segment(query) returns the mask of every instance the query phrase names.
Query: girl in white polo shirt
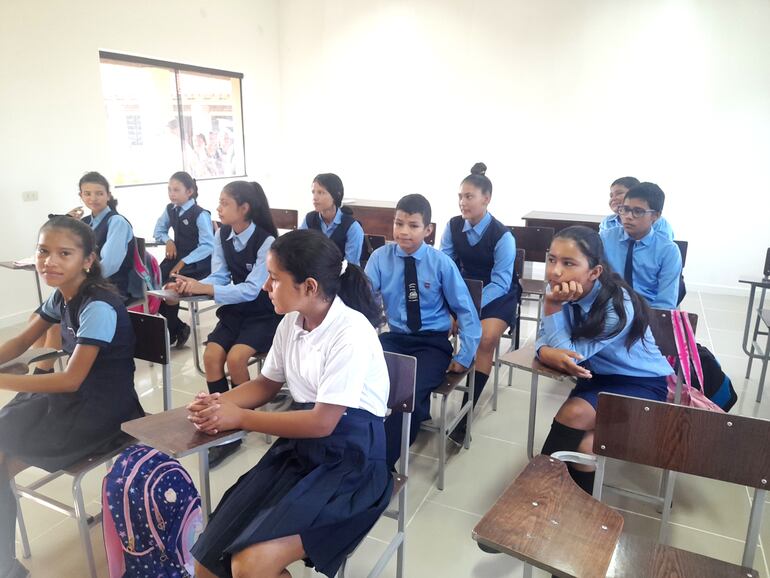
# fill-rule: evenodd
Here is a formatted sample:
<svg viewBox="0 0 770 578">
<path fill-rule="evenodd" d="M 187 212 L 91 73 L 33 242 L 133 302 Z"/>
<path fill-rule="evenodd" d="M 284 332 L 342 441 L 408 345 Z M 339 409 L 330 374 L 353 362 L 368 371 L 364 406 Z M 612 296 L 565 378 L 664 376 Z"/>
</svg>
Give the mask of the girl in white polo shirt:
<svg viewBox="0 0 770 578">
<path fill-rule="evenodd" d="M 374 300 L 368 281 L 361 269 L 344 261 L 335 243 L 316 230 L 296 230 L 276 239 L 267 256 L 268 279 L 264 286 L 278 314 L 284 314 L 260 376 L 222 394 L 200 393 L 189 407 L 191 421 L 204 432 L 241 429 L 280 436 L 260 462 L 227 491 L 193 550 L 197 577 L 243 576 L 264 578 L 290 577 L 287 567 L 299 559 L 329 577 L 335 576 L 346 555 L 353 551 L 385 509 L 391 497 L 392 479 L 385 462 L 384 420 L 389 392 L 389 380 L 383 352 L 374 327 L 380 323 L 382 312 Z M 251 411 L 271 400 L 286 382 L 295 401 L 291 411 L 279 413 Z"/>
</svg>

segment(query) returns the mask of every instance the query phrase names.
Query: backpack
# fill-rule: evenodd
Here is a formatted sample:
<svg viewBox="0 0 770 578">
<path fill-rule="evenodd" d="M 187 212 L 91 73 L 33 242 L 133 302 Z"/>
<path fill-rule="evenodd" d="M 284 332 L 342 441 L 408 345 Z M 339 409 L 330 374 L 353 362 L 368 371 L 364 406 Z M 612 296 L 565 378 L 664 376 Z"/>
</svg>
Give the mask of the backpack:
<svg viewBox="0 0 770 578">
<path fill-rule="evenodd" d="M 703 382 L 695 381 L 692 385 L 701 389 L 706 396 L 720 407 L 727 413 L 734 406 L 738 398 L 730 379 L 723 371 L 718 361 L 710 350 L 700 344 L 697 344 L 697 350 L 702 366 Z"/>
<path fill-rule="evenodd" d="M 110 578 L 188 578 L 194 574 L 194 562 L 190 550 L 203 527 L 200 497 L 187 471 L 175 460 L 163 453 L 144 445 L 133 445 L 121 453 L 104 479 L 102 493 L 104 539 Z"/>
<path fill-rule="evenodd" d="M 138 298 L 146 297 L 147 301 L 148 309 L 147 313 L 154 314 L 158 313 L 162 300 L 152 295 L 146 295 L 146 291 L 153 290 L 157 290 L 161 288 L 161 274 L 160 267 L 156 258 L 150 252 L 145 252 L 145 257 L 143 261 L 140 255 L 135 243 L 134 249 L 133 262 L 133 268 L 129 274 L 129 294 Z M 131 311 L 144 312 L 143 305 L 137 305 L 128 309 Z"/>
</svg>

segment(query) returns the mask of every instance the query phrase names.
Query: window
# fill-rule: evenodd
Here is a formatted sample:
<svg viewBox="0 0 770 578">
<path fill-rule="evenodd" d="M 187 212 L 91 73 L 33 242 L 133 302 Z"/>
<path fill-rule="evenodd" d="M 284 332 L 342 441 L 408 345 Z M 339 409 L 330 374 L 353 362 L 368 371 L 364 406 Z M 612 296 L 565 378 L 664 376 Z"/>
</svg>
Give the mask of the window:
<svg viewBox="0 0 770 578">
<path fill-rule="evenodd" d="M 118 186 L 166 182 L 171 174 L 184 169 L 197 179 L 239 176 L 245 176 L 244 146 L 241 99 L 241 74 L 104 52 L 100 52 L 100 67 L 108 130 L 108 147 L 113 169 L 111 180 Z"/>
</svg>

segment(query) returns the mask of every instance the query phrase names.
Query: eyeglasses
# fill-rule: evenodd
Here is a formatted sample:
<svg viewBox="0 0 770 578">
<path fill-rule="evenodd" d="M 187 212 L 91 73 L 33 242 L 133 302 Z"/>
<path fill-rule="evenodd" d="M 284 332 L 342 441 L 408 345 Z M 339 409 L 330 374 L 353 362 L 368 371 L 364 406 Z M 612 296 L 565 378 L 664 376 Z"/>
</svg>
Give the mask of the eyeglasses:
<svg viewBox="0 0 770 578">
<path fill-rule="evenodd" d="M 640 218 L 647 214 L 654 214 L 658 212 L 651 209 L 644 209 L 640 207 L 631 207 L 626 205 L 622 205 L 618 207 L 618 214 L 623 215 L 629 214 L 636 218 Z"/>
</svg>

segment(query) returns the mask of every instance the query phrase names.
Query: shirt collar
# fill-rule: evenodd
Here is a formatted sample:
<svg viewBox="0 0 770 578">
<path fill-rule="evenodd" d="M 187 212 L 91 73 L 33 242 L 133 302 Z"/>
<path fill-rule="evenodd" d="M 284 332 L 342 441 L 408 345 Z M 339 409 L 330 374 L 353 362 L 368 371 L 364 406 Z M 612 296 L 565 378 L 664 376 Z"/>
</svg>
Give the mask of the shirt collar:
<svg viewBox="0 0 770 578">
<path fill-rule="evenodd" d="M 345 305 L 339 296 L 335 296 L 331 306 L 321 324 L 310 332 L 304 328 L 304 315 L 298 314 L 295 323 L 296 331 L 295 340 L 306 336 L 322 338 L 326 330 L 344 311 Z"/>
<path fill-rule="evenodd" d="M 342 212 L 338 207 L 337 210 L 335 214 L 335 216 L 332 222 L 333 224 L 337 225 L 341 224 L 342 220 Z"/>
<path fill-rule="evenodd" d="M 190 199 L 181 205 L 179 205 L 180 209 L 180 213 L 186 211 L 190 208 L 195 204 L 195 200 L 191 198 Z"/>
<path fill-rule="evenodd" d="M 421 260 L 425 255 L 428 250 L 427 247 L 428 247 L 427 243 L 423 242 L 420 246 L 415 252 L 410 255 L 405 252 L 396 242 L 395 245 L 395 255 L 399 257 L 413 257 L 417 260 Z"/>
<path fill-rule="evenodd" d="M 491 221 L 492 217 L 488 211 L 481 220 L 475 225 L 471 225 L 468 220 L 464 220 L 464 224 L 462 232 L 466 232 L 470 230 L 474 230 L 477 234 L 482 235 L 485 230 Z"/>
<path fill-rule="evenodd" d="M 112 211 L 111 207 L 107 206 L 98 216 L 92 216 L 92 226 L 95 228 L 99 223 L 103 221 L 106 216 Z"/>
<path fill-rule="evenodd" d="M 582 297 L 577 301 L 572 302 L 579 305 L 584 314 L 584 316 L 587 315 L 596 299 L 602 286 L 601 282 L 597 279 L 594 283 L 592 290 L 587 294 Z"/>
<path fill-rule="evenodd" d="M 227 240 L 234 239 L 232 238 L 237 237 L 241 242 L 245 244 L 249 239 L 253 233 L 256 227 L 252 221 L 245 230 L 238 234 L 235 233 L 234 229 L 231 228 L 231 232 Z"/>
<path fill-rule="evenodd" d="M 645 246 L 650 245 L 655 234 L 654 225 L 647 234 L 641 239 L 638 242 Z M 632 239 L 625 230 L 623 227 L 623 240 L 627 240 Z"/>
</svg>

